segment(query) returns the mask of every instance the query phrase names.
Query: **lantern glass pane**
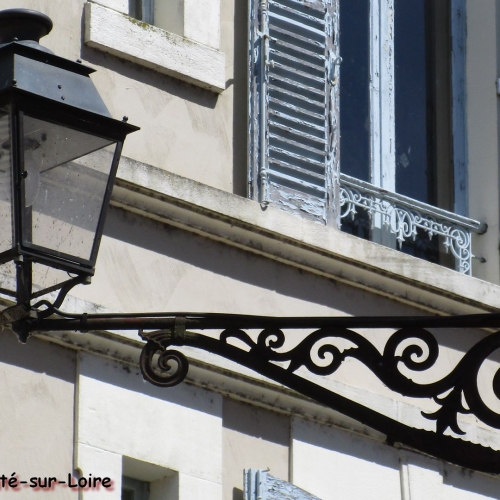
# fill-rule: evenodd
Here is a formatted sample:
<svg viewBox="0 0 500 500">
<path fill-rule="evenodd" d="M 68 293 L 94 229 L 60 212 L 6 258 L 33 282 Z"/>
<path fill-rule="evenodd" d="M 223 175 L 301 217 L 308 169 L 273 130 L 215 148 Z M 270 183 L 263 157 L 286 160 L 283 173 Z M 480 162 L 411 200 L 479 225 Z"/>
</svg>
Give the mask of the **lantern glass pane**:
<svg viewBox="0 0 500 500">
<path fill-rule="evenodd" d="M 0 236 L 0 253 L 13 248 L 13 229 L 12 206 L 12 157 L 11 153 L 12 149 L 11 134 L 11 121 L 9 108 L 0 108 Z"/>
<path fill-rule="evenodd" d="M 112 163 L 112 156 L 116 143 L 108 139 L 97 137 L 87 133 L 24 115 L 23 125 L 24 139 L 23 145 L 25 174 L 24 183 L 24 207 L 23 244 L 41 247 L 58 254 L 62 254 L 84 260 L 91 260 L 94 241 L 100 218 Z M 102 151 L 109 148 L 110 152 Z"/>
</svg>

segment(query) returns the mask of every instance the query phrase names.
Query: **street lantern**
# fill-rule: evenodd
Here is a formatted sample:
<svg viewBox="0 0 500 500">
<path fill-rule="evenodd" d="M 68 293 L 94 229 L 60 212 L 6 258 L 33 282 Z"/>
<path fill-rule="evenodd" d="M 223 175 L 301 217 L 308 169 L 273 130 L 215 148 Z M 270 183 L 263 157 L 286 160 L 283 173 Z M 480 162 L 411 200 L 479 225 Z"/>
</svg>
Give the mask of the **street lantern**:
<svg viewBox="0 0 500 500">
<path fill-rule="evenodd" d="M 386 435 L 388 444 L 408 447 L 464 467 L 500 475 L 500 452 L 445 434 L 448 429 L 458 436 L 462 433 L 457 418 L 462 412 L 471 414 L 489 426 L 500 429 L 500 412 L 493 410 L 484 402 L 478 387 L 478 373 L 488 356 L 500 349 L 500 331 L 484 338 L 469 350 L 451 372 L 438 381 L 426 384 L 415 382 L 406 372 L 431 370 L 439 356 L 438 340 L 428 329 L 451 328 L 499 328 L 500 313 L 449 317 L 424 317 L 284 318 L 219 314 L 157 313 L 109 314 L 70 314 L 58 310 L 69 290 L 93 274 L 105 217 L 124 139 L 138 128 L 112 118 L 89 77 L 93 70 L 81 64 L 58 57 L 38 44 L 39 39 L 52 29 L 52 21 L 45 15 L 25 9 L 11 9 L 0 12 L 0 263 L 16 262 L 16 279 L 11 287 L 0 286 L 0 293 L 15 297 L 17 304 L 0 312 L 0 327 L 9 326 L 24 343 L 33 332 L 121 330 L 137 330 L 145 342 L 139 362 L 144 378 L 158 387 L 169 387 L 182 382 L 188 373 L 189 362 L 185 355 L 171 346 L 187 346 L 208 351 L 247 367 L 322 404 Z M 423 413 L 421 417 L 436 421 L 436 432 L 414 428 L 348 398 L 301 375 L 304 371 L 319 377 L 333 375 L 346 358 L 353 358 L 366 366 L 389 389 L 402 396 L 432 399 L 441 407 L 433 413 Z M 40 290 L 32 291 L 32 267 L 34 263 L 68 272 L 72 278 Z M 379 346 L 354 330 L 359 329 L 395 329 L 381 353 Z M 299 344 L 287 351 L 284 347 L 287 329 L 308 329 Z M 493 392 L 500 400 L 500 373 L 498 369 L 492 383 Z M 32 300 L 59 289 L 56 300 Z M 219 336 L 202 334 L 202 330 L 218 330 Z M 244 330 L 260 330 L 256 339 Z M 346 340 L 354 346 L 345 349 Z M 426 347 L 428 355 L 424 356 L 422 346 Z"/>
<path fill-rule="evenodd" d="M 53 29 L 50 17 L 38 12 L 25 9 L 0 10 L 0 235 L 0 265 L 15 260 L 17 268 L 16 290 L 10 290 L 20 303 L 28 303 L 32 296 L 31 283 L 32 263 L 38 263 L 71 273 L 74 279 L 82 281 L 93 274 L 107 208 L 125 136 L 138 128 L 111 117 L 89 76 L 94 70 L 82 64 L 58 56 L 38 44 L 39 39 Z"/>
</svg>

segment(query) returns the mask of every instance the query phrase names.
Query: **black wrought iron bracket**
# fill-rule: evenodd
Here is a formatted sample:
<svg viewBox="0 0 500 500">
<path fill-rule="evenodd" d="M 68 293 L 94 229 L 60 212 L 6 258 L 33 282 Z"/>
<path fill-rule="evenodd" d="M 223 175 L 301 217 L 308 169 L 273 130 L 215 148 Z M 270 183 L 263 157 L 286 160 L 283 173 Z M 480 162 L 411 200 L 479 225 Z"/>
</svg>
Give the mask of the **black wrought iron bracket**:
<svg viewBox="0 0 500 500">
<path fill-rule="evenodd" d="M 449 373 L 438 381 L 422 384 L 415 382 L 401 371 L 425 372 L 436 366 L 439 356 L 439 346 L 435 335 L 430 330 L 445 328 L 500 328 L 500 313 L 447 317 L 280 318 L 234 315 L 177 313 L 106 315 L 68 315 L 52 307 L 50 312 L 60 316 L 47 318 L 45 312 L 26 314 L 12 324 L 14 330 L 21 333 L 43 331 L 138 330 L 142 339 L 146 341 L 140 356 L 140 368 L 145 379 L 158 387 L 170 387 L 181 383 L 188 374 L 189 362 L 185 355 L 172 346 L 188 346 L 207 351 L 231 360 L 384 434 L 388 444 L 410 448 L 463 467 L 488 473 L 500 474 L 500 451 L 464 440 L 460 436 L 464 434 L 458 420 L 459 414 L 470 414 L 491 428 L 500 429 L 500 414 L 485 403 L 480 391 L 478 377 L 481 366 L 500 346 L 500 331 L 487 335 L 469 350 Z M 432 399 L 440 406 L 434 413 L 422 413 L 423 419 L 435 420 L 436 432 L 411 427 L 334 392 L 303 377 L 304 370 L 323 378 L 334 374 L 348 357 L 355 359 L 364 365 L 391 390 L 403 396 Z M 395 329 L 381 352 L 369 339 L 353 330 L 358 329 Z M 310 330 L 297 345 L 287 350 L 284 330 Z M 500 400 L 500 368 L 491 381 L 493 394 Z M 202 334 L 203 329 L 219 331 L 218 337 Z M 259 330 L 258 336 L 249 336 L 247 330 Z"/>
</svg>

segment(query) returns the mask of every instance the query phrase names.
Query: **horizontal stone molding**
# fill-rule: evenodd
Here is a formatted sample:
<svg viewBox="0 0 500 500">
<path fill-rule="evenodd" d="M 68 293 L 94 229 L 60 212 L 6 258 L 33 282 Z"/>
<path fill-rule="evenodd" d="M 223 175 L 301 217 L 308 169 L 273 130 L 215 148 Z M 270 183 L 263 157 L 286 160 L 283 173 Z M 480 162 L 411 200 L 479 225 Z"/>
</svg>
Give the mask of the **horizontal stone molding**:
<svg viewBox="0 0 500 500">
<path fill-rule="evenodd" d="M 160 221 L 313 273 L 401 301 L 433 314 L 468 314 L 500 310 L 500 287 L 495 285 L 398 251 L 286 213 L 273 207 L 263 210 L 258 203 L 133 160 L 122 158 L 112 200 L 114 206 Z"/>
</svg>

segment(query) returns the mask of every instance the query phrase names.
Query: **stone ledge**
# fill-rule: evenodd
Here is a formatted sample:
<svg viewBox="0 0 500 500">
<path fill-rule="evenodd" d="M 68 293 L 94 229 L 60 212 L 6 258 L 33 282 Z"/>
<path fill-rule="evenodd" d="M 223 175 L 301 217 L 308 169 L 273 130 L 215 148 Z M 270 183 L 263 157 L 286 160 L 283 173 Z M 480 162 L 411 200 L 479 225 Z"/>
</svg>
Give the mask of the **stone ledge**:
<svg viewBox="0 0 500 500">
<path fill-rule="evenodd" d="M 305 270 L 383 295 L 436 314 L 466 314 L 500 310 L 500 287 L 382 246 L 300 218 L 271 207 L 263 211 L 258 203 L 133 160 L 122 158 L 112 203 L 116 206 L 270 258 Z"/>
</svg>

